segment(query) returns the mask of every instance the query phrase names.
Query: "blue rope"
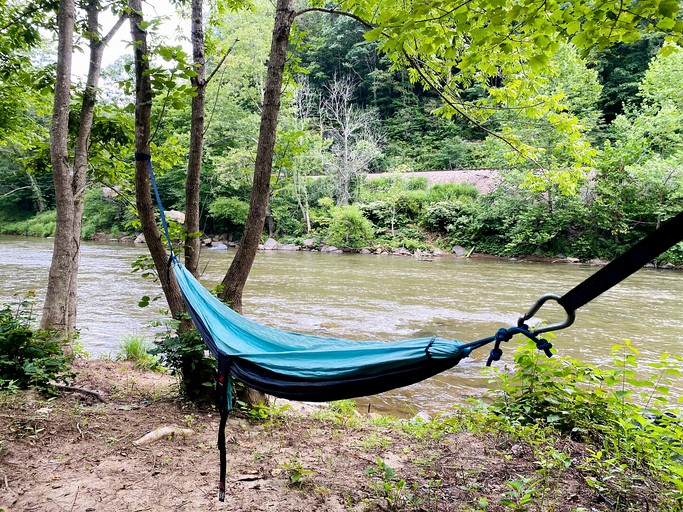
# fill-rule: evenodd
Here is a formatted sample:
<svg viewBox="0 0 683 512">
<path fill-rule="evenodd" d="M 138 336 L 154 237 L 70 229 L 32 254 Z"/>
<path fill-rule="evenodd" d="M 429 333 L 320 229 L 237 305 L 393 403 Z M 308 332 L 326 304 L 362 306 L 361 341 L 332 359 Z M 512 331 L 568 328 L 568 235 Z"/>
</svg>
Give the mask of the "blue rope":
<svg viewBox="0 0 683 512">
<path fill-rule="evenodd" d="M 537 337 L 526 325 L 522 325 L 509 328 L 509 329 L 502 328 L 497 331 L 495 335 L 462 345 L 461 349 L 472 350 L 481 347 L 490 343 L 495 343 L 494 347 L 491 351 L 486 366 L 490 366 L 495 361 L 500 360 L 504 350 L 499 346 L 504 342 L 508 342 L 515 334 L 521 334 L 534 342 L 538 350 L 544 352 L 547 357 L 552 357 L 552 344 L 546 339 Z"/>
<path fill-rule="evenodd" d="M 171 255 L 171 259 L 174 259 L 174 254 L 172 242 L 170 237 L 168 225 L 159 193 L 155 175 L 152 165 L 151 159 L 151 155 L 136 153 L 135 156 L 136 160 L 146 160 L 148 165 L 150 176 L 159 211 L 163 229 Z"/>
</svg>

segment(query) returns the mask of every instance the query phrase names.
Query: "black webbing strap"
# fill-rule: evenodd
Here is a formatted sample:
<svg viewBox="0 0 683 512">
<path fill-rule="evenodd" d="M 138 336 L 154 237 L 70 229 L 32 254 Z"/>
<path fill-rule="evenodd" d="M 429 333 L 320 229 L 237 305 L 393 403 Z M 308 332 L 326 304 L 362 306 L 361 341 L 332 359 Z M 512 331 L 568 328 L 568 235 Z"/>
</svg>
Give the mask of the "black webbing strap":
<svg viewBox="0 0 683 512">
<path fill-rule="evenodd" d="M 683 211 L 670 219 L 659 228 L 641 240 L 624 253 L 561 297 L 557 301 L 568 312 L 573 312 L 594 299 L 638 270 L 664 252 L 683 240 Z"/>
<path fill-rule="evenodd" d="M 223 356 L 219 356 L 218 361 L 218 372 L 216 384 L 216 405 L 221 414 L 218 435 L 217 446 L 219 450 L 220 460 L 219 491 L 219 499 L 222 503 L 225 500 L 227 462 L 227 456 L 225 430 L 228 417 L 231 406 L 230 399 L 230 358 Z"/>
<path fill-rule="evenodd" d="M 218 437 L 218 446 L 220 458 L 219 496 L 219 500 L 224 503 L 225 499 L 227 462 L 227 454 L 226 447 L 225 430 L 229 412 L 227 409 L 221 411 L 221 416 Z"/>
</svg>

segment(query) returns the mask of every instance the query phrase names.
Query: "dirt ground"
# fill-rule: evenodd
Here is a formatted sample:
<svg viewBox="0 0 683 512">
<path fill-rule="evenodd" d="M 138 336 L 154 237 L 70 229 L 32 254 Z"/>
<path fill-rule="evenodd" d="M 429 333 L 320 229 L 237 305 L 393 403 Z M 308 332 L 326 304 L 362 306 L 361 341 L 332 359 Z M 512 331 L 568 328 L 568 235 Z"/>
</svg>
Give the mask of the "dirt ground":
<svg viewBox="0 0 683 512">
<path fill-rule="evenodd" d="M 228 477 L 226 502 L 217 499 L 218 453 L 215 447 L 218 424 L 217 413 L 194 409 L 177 401 L 175 379 L 167 375 L 136 370 L 128 363 L 105 361 L 79 361 L 76 386 L 98 391 L 106 402 L 71 391 L 51 400 L 34 392 L 20 393 L 0 403 L 0 511 L 70 511 L 339 511 L 343 510 L 492 511 L 511 510 L 499 502 L 512 491 L 508 481 L 534 474 L 536 468 L 525 454 L 530 448 L 507 443 L 490 435 L 455 432 L 435 441 L 431 436 L 409 435 L 399 428 L 383 425 L 381 419 L 337 417 L 290 411 L 277 421 L 257 422 L 234 416 L 228 422 Z M 553 511 L 607 510 L 579 475 L 569 470 L 547 490 Z M 192 434 L 170 436 L 140 447 L 132 442 L 163 425 L 192 429 Z"/>
</svg>

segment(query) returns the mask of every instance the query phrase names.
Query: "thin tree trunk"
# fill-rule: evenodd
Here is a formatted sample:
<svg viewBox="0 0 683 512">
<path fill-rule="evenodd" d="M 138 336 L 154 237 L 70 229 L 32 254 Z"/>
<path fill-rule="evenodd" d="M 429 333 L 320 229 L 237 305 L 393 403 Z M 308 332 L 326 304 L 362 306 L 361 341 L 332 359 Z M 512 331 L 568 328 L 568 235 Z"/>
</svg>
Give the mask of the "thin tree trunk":
<svg viewBox="0 0 683 512">
<path fill-rule="evenodd" d="M 38 211 L 40 213 L 44 212 L 46 208 L 43 195 L 41 190 L 34 176 L 30 171 L 26 171 L 30 184 L 30 186 L 34 194 Z"/>
<path fill-rule="evenodd" d="M 143 231 L 149 251 L 155 265 L 170 311 L 174 318 L 178 318 L 185 310 L 180 291 L 176 281 L 168 271 L 168 254 L 161 239 L 154 215 L 153 205 L 150 191 L 151 183 L 148 162 L 150 155 L 152 92 L 148 71 L 149 67 L 147 41 L 147 33 L 140 27 L 143 21 L 141 0 L 129 0 L 131 33 L 134 46 L 134 53 L 136 84 L 135 119 L 135 149 L 136 153 L 135 174 L 136 204 Z M 181 329 L 188 327 L 181 324 Z"/>
<path fill-rule="evenodd" d="M 291 7 L 291 0 L 278 0 L 277 5 L 265 89 L 250 206 L 243 239 L 228 271 L 222 282 L 223 290 L 221 297 L 237 311 L 242 313 L 242 298 L 243 290 L 255 257 L 264 227 L 269 195 L 269 190 L 278 118 L 280 109 L 280 97 L 289 36 L 295 13 Z"/>
<path fill-rule="evenodd" d="M 88 36 L 90 40 L 90 60 L 87 80 L 84 92 L 74 153 L 73 172 L 68 162 L 68 124 L 70 93 L 70 81 L 75 7 L 66 0 L 60 4 L 58 63 L 53 120 L 51 131 L 51 152 L 57 208 L 57 221 L 52 262 L 41 323 L 41 327 L 55 330 L 68 335 L 75 331 L 77 312 L 77 279 L 80 257 L 80 243 L 82 224 L 83 202 L 88 162 L 88 147 L 92 129 L 97 90 L 104 48 L 121 26 L 125 18 L 121 17 L 105 38 L 100 37 L 98 17 L 100 6 L 96 0 L 89 0 L 86 7 Z M 65 13 L 62 19 L 62 9 Z"/>
<path fill-rule="evenodd" d="M 72 61 L 75 8 L 73 0 L 60 0 L 58 16 L 58 52 L 52 122 L 50 133 L 50 154 L 54 180 L 57 214 L 54 247 L 41 323 L 42 328 L 54 330 L 66 334 L 73 322 L 69 317 L 69 293 L 71 289 L 70 279 L 72 275 L 70 271 L 74 255 L 73 246 L 74 233 L 72 224 L 74 208 L 71 184 L 71 172 L 68 159 L 68 125 L 70 106 L 71 68 Z"/>
<path fill-rule="evenodd" d="M 70 321 L 69 332 L 75 329 L 75 323 L 77 315 L 77 282 L 80 259 L 80 244 L 82 228 L 84 201 L 89 154 L 88 148 L 92 129 L 103 55 L 106 45 L 125 21 L 125 17 L 120 17 L 114 27 L 103 39 L 99 34 L 99 13 L 100 5 L 99 0 L 89 0 L 86 7 L 87 19 L 87 28 L 90 41 L 90 56 L 88 74 L 83 95 L 79 124 L 74 156 L 74 168 L 71 185 L 74 205 L 72 225 L 73 239 L 73 252 L 69 296 L 69 317 Z"/>
<path fill-rule="evenodd" d="M 192 0 L 192 20 L 191 37 L 193 49 L 193 61 L 197 75 L 190 80 L 195 90 L 195 95 L 192 99 L 190 141 L 186 187 L 185 218 L 185 267 L 197 278 L 198 272 L 201 243 L 199 236 L 199 200 L 204 124 L 205 94 L 205 61 L 202 0 Z"/>
</svg>

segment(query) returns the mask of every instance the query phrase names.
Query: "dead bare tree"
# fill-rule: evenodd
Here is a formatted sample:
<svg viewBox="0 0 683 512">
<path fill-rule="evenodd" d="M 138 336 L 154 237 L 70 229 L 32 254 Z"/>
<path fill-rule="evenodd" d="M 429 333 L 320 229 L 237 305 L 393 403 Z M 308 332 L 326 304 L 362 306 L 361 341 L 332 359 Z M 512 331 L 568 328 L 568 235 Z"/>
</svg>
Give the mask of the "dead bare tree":
<svg viewBox="0 0 683 512">
<path fill-rule="evenodd" d="M 325 163 L 325 170 L 334 177 L 337 185 L 337 206 L 349 205 L 351 181 L 358 174 L 368 169 L 369 164 L 380 155 L 381 135 L 375 127 L 376 119 L 374 112 L 370 110 L 361 110 L 352 102 L 355 88 L 353 83 L 349 78 L 341 79 L 336 79 L 328 86 L 320 104 L 320 115 L 324 128 L 324 136 L 332 141 Z"/>
</svg>

